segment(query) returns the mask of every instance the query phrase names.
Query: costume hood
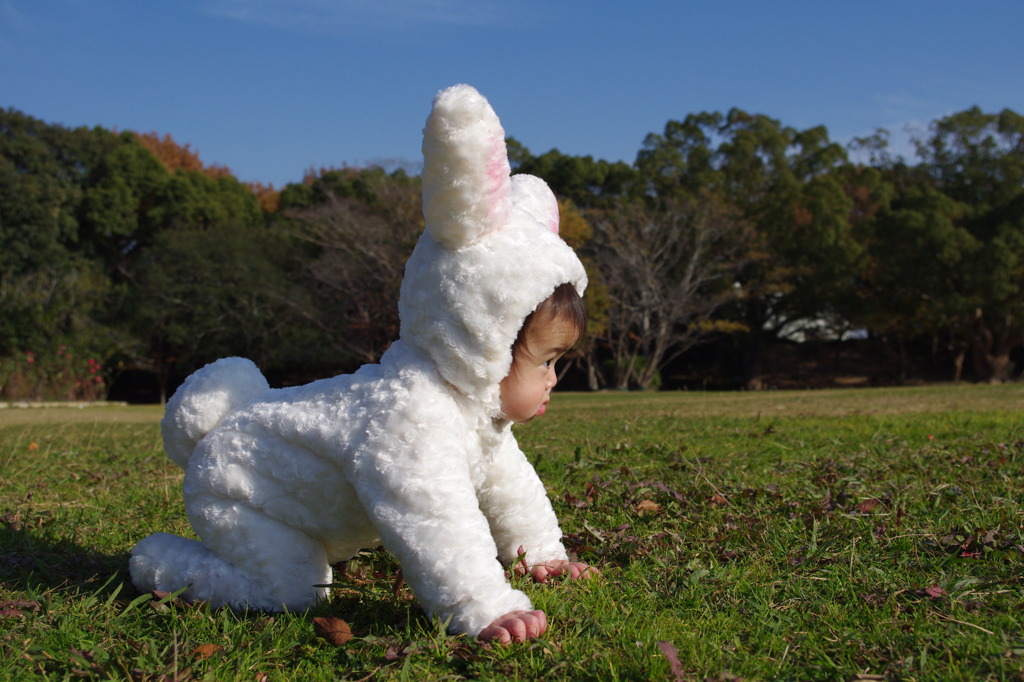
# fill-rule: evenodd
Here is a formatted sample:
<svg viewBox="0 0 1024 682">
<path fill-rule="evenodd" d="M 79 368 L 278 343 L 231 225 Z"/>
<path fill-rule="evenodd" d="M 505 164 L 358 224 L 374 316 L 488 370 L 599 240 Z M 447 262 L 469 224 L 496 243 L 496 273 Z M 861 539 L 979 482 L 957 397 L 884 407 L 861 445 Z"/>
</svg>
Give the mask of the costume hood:
<svg viewBox="0 0 1024 682">
<path fill-rule="evenodd" d="M 559 220 L 557 200 L 544 181 L 528 174 L 511 176 L 503 128 L 488 101 L 469 85 L 456 85 L 437 94 L 424 130 L 423 206 L 426 228 L 407 263 L 399 300 L 400 339 L 430 357 L 445 380 L 472 401 L 482 403 L 492 417 L 500 413 L 499 383 L 508 373 L 512 359 L 511 347 L 526 317 L 561 284 L 570 282 L 581 296 L 587 284 L 585 269 L 571 248 L 558 235 Z"/>
</svg>

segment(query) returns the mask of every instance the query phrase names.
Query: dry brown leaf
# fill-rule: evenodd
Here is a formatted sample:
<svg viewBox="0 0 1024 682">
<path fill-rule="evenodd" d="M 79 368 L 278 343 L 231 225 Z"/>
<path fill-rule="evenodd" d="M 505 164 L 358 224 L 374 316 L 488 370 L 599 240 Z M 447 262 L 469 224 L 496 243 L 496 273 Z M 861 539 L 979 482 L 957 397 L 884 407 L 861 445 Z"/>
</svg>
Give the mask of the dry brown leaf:
<svg viewBox="0 0 1024 682">
<path fill-rule="evenodd" d="M 657 503 L 651 500 L 643 500 L 636 505 L 636 510 L 639 512 L 645 512 L 656 513 L 660 512 L 661 508 Z"/>
<path fill-rule="evenodd" d="M 40 611 L 41 605 L 38 601 L 30 600 L 13 600 L 0 603 L 0 617 L 23 616 L 25 611 L 36 612 Z"/>
<path fill-rule="evenodd" d="M 725 497 L 718 493 L 716 493 L 710 497 L 709 503 L 714 506 L 729 506 L 729 501 Z"/>
<path fill-rule="evenodd" d="M 665 641 L 658 641 L 657 645 L 669 663 L 673 675 L 676 681 L 680 682 L 686 679 L 686 674 L 678 657 L 678 650 L 671 642 Z"/>
<path fill-rule="evenodd" d="M 868 513 L 873 511 L 880 504 L 880 500 L 876 498 L 870 498 L 872 499 L 864 500 L 857 505 L 857 510 L 863 513 Z"/>
<path fill-rule="evenodd" d="M 350 640 L 353 636 L 350 627 L 344 620 L 334 617 L 313 617 L 314 629 L 317 635 L 332 645 L 337 647 Z"/>
<path fill-rule="evenodd" d="M 205 659 L 210 657 L 221 650 L 222 646 L 207 643 L 198 646 L 192 653 L 193 656 Z"/>
</svg>

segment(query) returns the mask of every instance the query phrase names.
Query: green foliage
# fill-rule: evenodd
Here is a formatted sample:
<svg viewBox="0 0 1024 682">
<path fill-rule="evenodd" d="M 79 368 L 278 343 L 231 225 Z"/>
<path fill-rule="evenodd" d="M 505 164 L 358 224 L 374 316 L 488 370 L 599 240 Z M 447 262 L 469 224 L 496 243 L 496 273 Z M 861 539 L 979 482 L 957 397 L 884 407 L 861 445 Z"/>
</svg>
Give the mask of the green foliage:
<svg viewBox="0 0 1024 682">
<path fill-rule="evenodd" d="M 127 576 L 128 553 L 135 542 L 154 530 L 189 533 L 178 488 L 182 475 L 159 450 L 159 409 L 119 408 L 2 411 L 0 422 L 0 582 L 0 675 L 11 680 L 48 678 L 301 679 L 900 679 L 937 680 L 1015 679 L 1024 674 L 1024 642 L 1020 629 L 1024 537 L 1019 522 L 1024 491 L 1024 446 L 1018 416 L 1024 405 L 1021 385 L 754 393 L 558 394 L 545 418 L 518 429 L 518 439 L 548 487 L 570 549 L 602 570 L 596 580 L 539 585 L 512 577 L 550 617 L 549 633 L 533 643 L 497 647 L 447 635 L 416 607 L 386 551 L 364 552 L 338 569 L 332 601 L 302 613 L 240 614 L 133 591 Z M 316 634 L 314 616 L 346 620 L 355 637 L 335 647 Z"/>
<path fill-rule="evenodd" d="M 249 301 L 270 295 L 279 301 L 275 310 L 282 325 L 293 319 L 280 312 L 303 300 L 288 280 L 293 265 L 285 241 L 266 238 L 263 213 L 256 195 L 229 174 L 210 175 L 198 170 L 180 170 L 171 175 L 133 133 L 114 134 L 101 129 L 64 129 L 9 110 L 0 113 L 0 243 L 0 358 L 7 369 L 3 392 L 7 398 L 103 396 L 92 388 L 84 393 L 67 390 L 59 380 L 45 378 L 68 372 L 28 371 L 19 360 L 31 353 L 40 358 L 54 357 L 60 347 L 74 348 L 78 357 L 93 357 L 104 366 L 116 358 L 135 367 L 149 356 L 163 359 L 165 339 L 158 333 L 165 327 L 176 329 L 183 339 L 195 336 L 180 329 L 182 316 L 218 315 L 214 302 L 229 299 L 244 307 L 241 294 L 216 277 L 239 278 L 258 288 Z M 247 322 L 231 332 L 236 336 L 260 330 L 245 348 L 257 348 L 265 358 L 288 343 L 280 342 L 272 353 L 266 349 L 267 320 L 241 306 L 233 317 Z M 242 273 L 232 274 L 197 254 L 198 244 L 184 245 L 179 233 L 193 235 L 202 231 L 215 231 L 207 246 L 223 262 L 241 263 Z M 169 290 L 179 293 L 191 277 L 189 263 L 205 269 L 186 291 L 188 313 L 172 307 L 162 312 Z M 228 225 L 243 225 L 253 237 L 225 237 L 236 251 L 227 254 L 217 240 Z M 151 286 L 160 276 L 180 283 L 163 290 Z M 167 267 L 180 269 L 169 277 Z M 280 289 L 268 295 L 270 285 Z"/>
<path fill-rule="evenodd" d="M 23 273 L 46 265 L 59 268 L 68 257 L 68 251 L 77 240 L 78 227 L 75 213 L 82 194 L 81 148 L 91 136 L 84 128 L 72 131 L 59 126 L 52 126 L 11 109 L 0 111 L 0 195 L 4 198 L 0 205 L 0 242 L 4 247 L 0 252 L 0 271 L 5 277 Z"/>
<path fill-rule="evenodd" d="M 959 364 L 969 350 L 975 359 L 975 372 L 979 379 L 1006 380 L 1012 368 L 1008 355 L 1024 341 L 1024 292 L 1020 287 L 1024 270 L 1024 119 L 1008 110 L 997 115 L 985 114 L 975 107 L 934 122 L 928 139 L 916 143 L 923 163 L 913 170 L 898 165 L 886 170 L 893 191 L 890 200 L 872 221 L 874 232 L 869 235 L 869 263 L 864 272 L 869 302 L 864 319 L 876 329 L 905 340 L 925 332 L 944 341 L 958 352 Z"/>
<path fill-rule="evenodd" d="M 936 120 L 917 146 L 917 166 L 889 154 L 885 130 L 855 141 L 849 148 L 853 163 L 820 125 L 799 131 L 767 116 L 738 110 L 691 114 L 646 137 L 633 165 L 568 155 L 554 149 L 536 156 L 514 138 L 507 141 L 512 168 L 545 178 L 562 201 L 564 234 L 587 258 L 593 284 L 588 298 L 595 337 L 583 345 L 581 360 L 596 388 L 604 359 L 628 355 L 647 358 L 653 368 L 686 351 L 692 340 L 686 330 L 716 328 L 740 337 L 749 387 L 759 387 L 763 346 L 810 328 L 834 337 L 861 327 L 903 358 L 914 344 L 949 362 L 951 376 L 1003 382 L 1017 373 L 1011 359 L 1024 340 L 1024 117 L 1010 110 L 988 114 L 976 107 Z M 78 352 L 111 365 L 166 373 L 168 360 L 184 373 L 217 349 L 252 354 L 271 372 L 297 380 L 375 360 L 398 331 L 395 305 L 402 266 L 420 229 L 419 178 L 378 168 L 322 169 L 287 187 L 263 206 L 268 190 L 244 186 L 224 168 L 204 167 L 196 154 L 167 137 L 52 125 L 9 108 L 0 117 L 0 360 L 50 353 L 73 339 Z M 753 227 L 741 250 L 721 240 L 710 254 L 725 286 L 735 285 L 727 306 L 695 322 L 685 310 L 662 324 L 658 335 L 615 314 L 618 305 L 637 312 L 630 319 L 655 319 L 659 304 L 593 256 L 621 250 L 600 226 L 625 217 L 636 205 L 663 216 L 665 205 L 709 201 Z M 240 264 L 236 280 L 256 286 L 257 311 L 248 315 L 238 282 L 218 263 Z M 677 253 L 667 272 L 682 272 L 693 259 Z M 635 339 L 652 347 L 637 353 L 612 339 Z M 295 327 L 294 334 L 267 321 L 270 314 Z M 214 241 L 224 237 L 240 251 L 232 255 Z M 671 221 L 659 220 L 651 232 L 671 232 Z M 664 233 L 633 242 L 666 243 Z M 237 323 L 233 339 L 222 328 Z M 661 264 L 653 251 L 644 262 Z"/>
<path fill-rule="evenodd" d="M 179 170 L 162 186 L 153 217 L 162 230 L 191 229 L 208 229 L 221 224 L 230 223 L 257 226 L 264 223 L 257 196 L 232 176 L 222 176 L 213 178 L 201 172 Z"/>
<path fill-rule="evenodd" d="M 609 208 L 617 202 L 634 197 L 638 189 L 636 169 L 623 162 L 610 162 L 603 160 L 595 160 L 590 156 L 579 157 L 564 155 L 555 148 L 539 156 L 534 156 L 515 139 L 509 137 L 508 145 L 513 172 L 529 174 L 543 178 L 557 195 L 568 199 L 581 208 Z"/>
<path fill-rule="evenodd" d="M 388 196 L 386 189 L 388 185 L 407 186 L 418 187 L 419 179 L 408 176 L 403 170 L 399 169 L 389 174 L 381 167 L 372 167 L 363 169 L 347 167 L 340 169 L 322 169 L 317 173 L 309 172 L 302 183 L 290 183 L 280 193 L 280 210 L 314 208 L 331 200 L 350 199 L 365 205 L 372 210 L 385 209 Z"/>
<path fill-rule="evenodd" d="M 708 192 L 737 209 L 756 231 L 757 252 L 748 254 L 736 280 L 743 289 L 733 305 L 733 318 L 750 332 L 748 380 L 752 386 L 758 381 L 760 346 L 806 321 L 835 316 L 854 276 L 862 248 L 851 232 L 850 214 L 854 206 L 837 175 L 846 164 L 845 150 L 830 141 L 824 126 L 798 131 L 768 117 L 733 109 L 726 114 L 705 112 L 667 123 L 663 135 L 649 134 L 635 164 L 651 193 L 661 197 Z"/>
<path fill-rule="evenodd" d="M 142 146 L 134 135 L 125 133 L 116 138 L 116 144 L 100 157 L 89 173 L 84 188 L 84 196 L 78 211 L 81 225 L 79 247 L 85 255 L 98 261 L 104 266 L 107 276 L 117 283 L 130 278 L 132 265 L 142 249 L 151 242 L 160 227 L 154 215 L 160 202 L 159 193 L 170 178 L 161 164 Z"/>
<path fill-rule="evenodd" d="M 163 231 L 158 235 L 140 275 L 132 304 L 132 318 L 139 326 L 138 333 L 147 335 L 148 347 L 158 349 L 154 362 L 166 362 L 185 372 L 220 357 L 238 355 L 252 358 L 264 366 L 281 366 L 302 357 L 310 339 L 303 336 L 302 318 L 308 311 L 308 293 L 287 278 L 293 249 L 285 237 L 262 228 L 252 228 L 228 223 L 213 228 Z"/>
</svg>

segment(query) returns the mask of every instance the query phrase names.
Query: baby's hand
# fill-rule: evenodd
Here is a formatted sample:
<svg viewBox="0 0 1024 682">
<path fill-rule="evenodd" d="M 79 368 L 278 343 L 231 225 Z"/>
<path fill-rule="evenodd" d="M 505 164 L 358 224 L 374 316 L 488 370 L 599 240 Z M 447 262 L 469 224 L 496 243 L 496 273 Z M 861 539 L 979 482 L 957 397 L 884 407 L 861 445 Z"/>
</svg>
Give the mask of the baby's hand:
<svg viewBox="0 0 1024 682">
<path fill-rule="evenodd" d="M 599 574 L 598 570 L 582 562 L 571 562 L 564 560 L 556 560 L 533 566 L 531 572 L 533 579 L 543 584 L 550 577 L 555 577 L 569 572 L 571 579 L 590 578 Z"/>
<path fill-rule="evenodd" d="M 521 544 L 518 549 L 519 559 L 515 568 L 516 575 L 525 575 L 528 571 L 536 582 L 544 583 L 550 577 L 555 577 L 566 572 L 570 573 L 570 578 L 574 580 L 581 578 L 589 578 L 599 575 L 598 570 L 582 562 L 572 562 L 565 560 L 555 560 L 535 565 L 531 568 L 527 567 L 524 548 Z"/>
<path fill-rule="evenodd" d="M 478 639 L 485 641 L 497 641 L 503 644 L 514 642 L 523 642 L 540 636 L 547 630 L 547 623 L 546 614 L 540 610 L 532 611 L 515 611 L 505 614 L 494 621 L 477 635 Z"/>
</svg>

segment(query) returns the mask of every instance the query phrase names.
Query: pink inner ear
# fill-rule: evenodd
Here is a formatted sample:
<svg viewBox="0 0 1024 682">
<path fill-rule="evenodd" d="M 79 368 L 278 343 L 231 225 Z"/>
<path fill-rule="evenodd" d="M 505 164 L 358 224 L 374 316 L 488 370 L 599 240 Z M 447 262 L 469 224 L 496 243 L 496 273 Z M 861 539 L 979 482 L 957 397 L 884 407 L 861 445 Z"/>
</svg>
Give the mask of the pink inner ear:
<svg viewBox="0 0 1024 682">
<path fill-rule="evenodd" d="M 560 224 L 560 213 L 558 201 L 554 194 L 548 191 L 549 201 L 548 220 L 548 227 L 556 236 L 559 232 Z"/>
<path fill-rule="evenodd" d="M 486 181 L 485 193 L 489 204 L 488 211 L 490 218 L 490 231 L 503 228 L 509 219 L 510 168 L 503 130 L 499 128 L 492 136 L 485 169 Z"/>
</svg>

